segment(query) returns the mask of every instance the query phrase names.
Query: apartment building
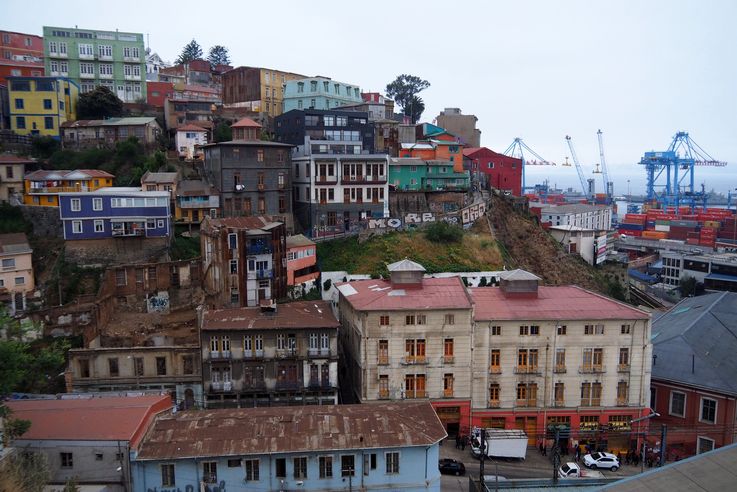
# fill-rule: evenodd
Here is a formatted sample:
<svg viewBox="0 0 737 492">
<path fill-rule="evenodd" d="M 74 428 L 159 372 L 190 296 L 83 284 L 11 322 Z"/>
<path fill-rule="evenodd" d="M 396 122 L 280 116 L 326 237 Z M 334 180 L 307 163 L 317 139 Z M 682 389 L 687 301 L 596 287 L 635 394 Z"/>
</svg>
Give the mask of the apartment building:
<svg viewBox="0 0 737 492">
<path fill-rule="evenodd" d="M 223 97 L 223 104 L 227 106 L 245 108 L 254 113 L 261 113 L 270 117 L 279 116 L 283 111 L 283 95 L 284 85 L 289 81 L 306 78 L 304 75 L 267 68 L 242 66 L 222 73 Z"/>
<path fill-rule="evenodd" d="M 35 288 L 35 282 L 32 261 L 32 250 L 24 233 L 13 233 L 9 234 L 0 234 L 0 304 L 4 304 L 10 315 L 14 315 L 25 310 L 27 306 L 27 297 Z"/>
<path fill-rule="evenodd" d="M 30 34 L 7 31 L 0 31 L 0 85 L 7 85 L 7 76 L 38 77 L 44 75 L 43 49 L 43 38 L 39 36 Z"/>
<path fill-rule="evenodd" d="M 324 301 L 307 301 L 274 305 L 266 308 L 252 307 L 217 310 L 204 313 L 200 332 L 202 352 L 202 374 L 207 408 L 229 406 L 247 407 L 277 405 L 338 404 L 338 322 L 332 313 L 330 304 Z"/>
<path fill-rule="evenodd" d="M 43 136 L 59 139 L 61 126 L 69 121 L 75 120 L 79 93 L 79 86 L 69 79 L 53 77 L 8 77 L 9 88 L 10 116 L 11 130 L 18 135 Z"/>
<path fill-rule="evenodd" d="M 204 181 L 200 180 L 183 180 L 178 183 L 176 194 L 174 217 L 175 221 L 179 223 L 192 224 L 199 224 L 205 217 L 218 218 L 220 211 L 219 195 L 213 187 Z"/>
<path fill-rule="evenodd" d="M 472 379 L 472 361 L 471 357 L 473 312 L 471 300 L 460 277 L 423 278 L 424 267 L 406 259 L 387 266 L 391 280 L 363 280 L 338 284 L 343 373 L 347 377 L 340 382 L 354 402 L 363 403 L 378 400 L 429 399 L 448 432 L 454 434 L 469 426 L 471 415 Z"/>
<path fill-rule="evenodd" d="M 125 102 L 134 102 L 145 101 L 147 92 L 146 85 L 146 55 L 143 34 L 114 31 L 101 31 L 97 30 L 43 26 L 45 73 L 49 76 L 68 77 L 78 85 L 82 93 L 88 92 L 99 86 L 105 86 Z"/>
<path fill-rule="evenodd" d="M 662 273 L 663 283 L 673 286 L 678 286 L 682 278 L 691 277 L 704 284 L 706 289 L 737 292 L 737 254 L 733 253 L 701 254 L 687 254 L 675 251 L 663 251 L 661 255 L 663 266 Z"/>
<path fill-rule="evenodd" d="M 609 231 L 612 227 L 612 206 L 602 205 L 576 204 L 558 205 L 553 205 L 531 204 L 530 207 L 540 207 L 541 223 L 547 223 L 553 226 L 575 226 L 598 231 Z"/>
<path fill-rule="evenodd" d="M 521 159 L 500 154 L 486 147 L 469 147 L 463 149 L 463 155 L 474 178 L 486 186 L 509 192 L 515 196 L 522 196 L 523 168 Z"/>
<path fill-rule="evenodd" d="M 286 81 L 283 86 L 283 112 L 288 112 L 295 109 L 316 109 L 329 110 L 344 105 L 363 104 L 360 88 L 356 85 L 336 81 L 326 77 L 313 77 Z"/>
<path fill-rule="evenodd" d="M 33 160 L 8 153 L 2 153 L 0 156 L 0 203 L 8 203 L 11 199 L 21 200 L 24 187 L 23 181 L 25 174 L 25 166 L 35 164 Z"/>
<path fill-rule="evenodd" d="M 455 172 L 453 162 L 442 160 L 426 160 L 406 157 L 404 158 L 391 158 L 389 162 L 389 183 L 394 187 L 394 191 L 422 191 L 426 192 L 437 191 L 467 191 L 470 186 L 470 177 L 468 172 Z"/>
<path fill-rule="evenodd" d="M 306 109 L 288 111 L 275 119 L 275 133 L 277 141 L 297 146 L 297 154 L 301 156 L 308 156 L 314 154 L 343 154 L 350 155 L 366 153 L 374 154 L 374 125 L 368 121 L 368 113 L 356 111 Z"/>
<path fill-rule="evenodd" d="M 313 282 L 319 278 L 320 273 L 317 266 L 316 243 L 310 240 L 301 234 L 286 237 L 287 257 L 287 263 L 288 285 L 299 287 L 306 283 L 306 288 L 310 288 Z"/>
<path fill-rule="evenodd" d="M 436 117 L 437 125 L 445 129 L 458 137 L 463 146 L 480 148 L 481 131 L 475 127 L 478 119 L 475 115 L 464 115 L 460 108 L 446 108 Z"/>
<path fill-rule="evenodd" d="M 204 272 L 204 289 L 210 300 L 218 307 L 239 307 L 275 304 L 276 300 L 286 298 L 287 292 L 286 230 L 284 224 L 267 216 L 233 217 L 216 219 L 208 216 L 204 218 L 200 226 L 200 238 Z"/>
<path fill-rule="evenodd" d="M 558 427 L 567 439 L 607 441 L 608 449 L 626 451 L 639 444 L 637 430 L 630 421 L 648 414 L 652 345 L 650 339 L 650 315 L 641 310 L 575 286 L 538 286 L 539 278 L 520 269 L 501 274 L 500 286 L 469 289 L 475 306 L 473 355 L 472 426 L 525 429 L 532 445 L 549 430 Z"/>
<path fill-rule="evenodd" d="M 24 205 L 31 206 L 38 206 L 59 207 L 59 194 L 69 192 L 91 192 L 106 187 L 112 187 L 115 176 L 104 171 L 93 169 L 78 169 L 76 170 L 39 170 L 28 173 L 24 178 Z"/>
</svg>

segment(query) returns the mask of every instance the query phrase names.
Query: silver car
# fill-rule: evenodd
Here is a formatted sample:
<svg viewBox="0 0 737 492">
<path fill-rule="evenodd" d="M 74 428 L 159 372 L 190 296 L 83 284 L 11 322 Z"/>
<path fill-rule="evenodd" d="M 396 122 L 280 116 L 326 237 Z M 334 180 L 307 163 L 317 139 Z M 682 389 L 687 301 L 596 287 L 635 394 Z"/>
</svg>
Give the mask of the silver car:
<svg viewBox="0 0 737 492">
<path fill-rule="evenodd" d="M 608 469 L 612 471 L 617 471 L 620 466 L 617 456 L 611 453 L 601 452 L 597 452 L 595 453 L 584 455 L 583 461 L 586 466 L 593 469 L 601 468 L 602 469 Z"/>
</svg>

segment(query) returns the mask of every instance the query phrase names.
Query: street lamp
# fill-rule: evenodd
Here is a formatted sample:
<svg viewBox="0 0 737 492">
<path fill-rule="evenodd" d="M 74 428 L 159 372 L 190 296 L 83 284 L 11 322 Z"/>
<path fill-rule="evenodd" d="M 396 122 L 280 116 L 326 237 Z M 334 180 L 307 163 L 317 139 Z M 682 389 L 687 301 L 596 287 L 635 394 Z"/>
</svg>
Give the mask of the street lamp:
<svg viewBox="0 0 737 492">
<path fill-rule="evenodd" d="M 640 422 L 651 419 L 651 418 L 660 417 L 659 413 L 655 412 L 650 409 L 653 412 L 647 415 L 630 421 L 630 425 L 636 422 Z M 646 439 L 643 438 L 642 448 L 641 471 L 642 473 L 644 470 L 645 455 L 646 445 Z M 638 435 L 639 433 L 640 427 L 638 424 Z"/>
</svg>

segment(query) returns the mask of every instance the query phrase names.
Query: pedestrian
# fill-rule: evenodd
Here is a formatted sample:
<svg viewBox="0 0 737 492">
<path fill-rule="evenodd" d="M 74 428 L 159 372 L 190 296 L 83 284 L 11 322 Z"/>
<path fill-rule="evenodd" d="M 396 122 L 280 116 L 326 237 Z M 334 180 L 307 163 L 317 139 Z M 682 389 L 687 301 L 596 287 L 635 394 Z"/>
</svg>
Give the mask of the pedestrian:
<svg viewBox="0 0 737 492">
<path fill-rule="evenodd" d="M 455 447 L 456 449 L 460 449 L 460 441 L 461 439 L 460 434 L 456 434 L 455 441 Z"/>
<path fill-rule="evenodd" d="M 640 457 L 638 453 L 634 453 L 633 456 L 633 462 L 634 466 L 638 466 L 640 461 Z"/>
<path fill-rule="evenodd" d="M 627 465 L 629 465 L 631 461 L 632 449 L 628 450 L 625 456 L 625 461 L 623 462 Z"/>
<path fill-rule="evenodd" d="M 618 462 L 619 460 L 620 464 L 623 462 L 623 457 L 620 449 L 617 454 Z"/>
<path fill-rule="evenodd" d="M 578 446 L 576 446 L 575 451 L 575 461 L 578 463 L 580 460 L 580 447 Z"/>
<path fill-rule="evenodd" d="M 541 452 L 543 456 L 547 456 L 547 449 L 544 439 L 541 443 Z"/>
<path fill-rule="evenodd" d="M 461 441 L 461 448 L 464 452 L 465 451 L 466 443 L 466 436 L 462 436 Z"/>
</svg>

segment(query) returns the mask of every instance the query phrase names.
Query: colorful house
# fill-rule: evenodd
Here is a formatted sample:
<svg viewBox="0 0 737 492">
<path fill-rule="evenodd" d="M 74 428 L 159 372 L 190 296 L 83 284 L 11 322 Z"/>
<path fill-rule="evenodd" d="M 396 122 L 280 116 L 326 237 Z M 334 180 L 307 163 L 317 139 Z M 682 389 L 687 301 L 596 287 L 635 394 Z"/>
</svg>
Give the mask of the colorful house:
<svg viewBox="0 0 737 492">
<path fill-rule="evenodd" d="M 43 49 L 43 38 L 40 36 L 22 33 L 7 31 L 0 31 L 0 47 L 4 55 L 0 59 L 0 85 L 7 85 L 6 77 L 11 76 L 44 76 Z"/>
<path fill-rule="evenodd" d="M 5 304 L 11 316 L 19 311 L 23 311 L 26 307 L 26 295 L 35 289 L 32 261 L 32 251 L 25 234 L 21 233 L 0 234 L 0 305 Z"/>
<path fill-rule="evenodd" d="M 465 159 L 470 162 L 469 168 L 474 176 L 478 178 L 480 182 L 487 183 L 491 187 L 504 191 L 509 191 L 515 196 L 521 196 L 522 192 L 522 160 L 497 153 L 485 147 L 463 148 L 463 154 Z"/>
<path fill-rule="evenodd" d="M 8 77 L 11 127 L 12 131 L 19 135 L 48 136 L 60 139 L 60 128 L 63 123 L 76 119 L 77 106 L 79 94 L 79 86 L 68 78 L 48 77 Z"/>
<path fill-rule="evenodd" d="M 176 193 L 175 210 L 175 221 L 187 224 L 199 224 L 204 217 L 217 218 L 219 214 L 220 205 L 219 196 L 216 189 L 204 181 L 196 180 L 184 180 L 179 182 Z"/>
<path fill-rule="evenodd" d="M 316 244 L 302 234 L 287 237 L 286 241 L 287 253 L 287 286 L 293 286 L 306 284 L 315 280 L 319 277 L 320 273 L 317 267 Z"/>
<path fill-rule="evenodd" d="M 89 192 L 113 185 L 114 175 L 100 170 L 79 169 L 77 170 L 61 170 L 57 171 L 47 170 L 40 170 L 32 172 L 26 175 L 24 181 L 24 204 L 32 206 L 48 206 L 55 207 L 59 205 L 58 194 L 64 192 Z"/>
<path fill-rule="evenodd" d="M 34 164 L 35 161 L 12 154 L 6 153 L 0 155 L 0 202 L 9 202 L 12 198 L 16 198 L 23 191 L 23 179 L 25 172 L 25 165 Z"/>
<path fill-rule="evenodd" d="M 232 136 L 232 140 L 260 140 L 262 126 L 250 118 L 246 117 L 241 119 L 232 125 L 231 124 Z"/>
<path fill-rule="evenodd" d="M 343 83 L 323 77 L 316 77 L 285 81 L 283 85 L 283 113 L 296 109 L 320 109 L 325 110 L 334 109 L 342 105 L 359 104 L 363 102 L 360 89 L 357 85 Z"/>
<path fill-rule="evenodd" d="M 389 166 L 389 181 L 394 187 L 395 191 L 468 191 L 470 179 L 468 172 L 454 172 L 454 162 L 443 160 L 427 160 L 411 158 L 391 158 Z"/>
</svg>

